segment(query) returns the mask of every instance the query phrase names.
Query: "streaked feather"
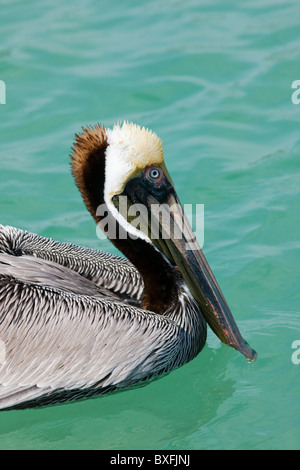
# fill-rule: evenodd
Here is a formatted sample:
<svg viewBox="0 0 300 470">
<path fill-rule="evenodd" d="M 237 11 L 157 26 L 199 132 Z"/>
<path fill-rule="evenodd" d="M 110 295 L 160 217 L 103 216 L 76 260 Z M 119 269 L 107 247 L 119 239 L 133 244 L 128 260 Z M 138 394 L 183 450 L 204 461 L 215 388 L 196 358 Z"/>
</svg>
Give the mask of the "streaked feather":
<svg viewBox="0 0 300 470">
<path fill-rule="evenodd" d="M 0 408 L 36 406 L 80 398 L 117 390 L 160 375 L 192 359 L 199 351 L 205 341 L 206 324 L 199 321 L 199 307 L 183 286 L 178 286 L 181 301 L 163 316 L 131 305 L 118 293 L 125 290 L 128 298 L 139 299 L 143 288 L 143 281 L 134 267 L 124 258 L 43 238 L 11 227 L 0 226 L 0 339 L 5 345 L 6 360 L 0 367 Z"/>
</svg>

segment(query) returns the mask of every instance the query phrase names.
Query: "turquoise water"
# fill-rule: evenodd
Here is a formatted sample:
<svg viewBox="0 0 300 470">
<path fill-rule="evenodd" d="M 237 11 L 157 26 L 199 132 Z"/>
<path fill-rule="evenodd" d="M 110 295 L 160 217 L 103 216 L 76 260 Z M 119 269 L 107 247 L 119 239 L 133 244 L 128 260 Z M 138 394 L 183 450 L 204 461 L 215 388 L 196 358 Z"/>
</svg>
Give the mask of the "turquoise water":
<svg viewBox="0 0 300 470">
<path fill-rule="evenodd" d="M 163 139 L 165 158 L 182 203 L 205 204 L 205 241 L 203 249 L 228 301 L 244 336 L 260 356 L 251 365 L 237 352 L 225 346 L 210 332 L 204 351 L 192 362 L 143 388 L 73 404 L 35 410 L 3 412 L 0 417 L 0 449 L 300 449 L 300 365 L 292 363 L 292 342 L 300 340 L 299 303 L 299 210 L 300 105 L 292 104 L 292 82 L 300 78 L 299 1 L 277 0 L 232 1 L 210 0 L 135 1 L 81 0 L 65 1 L 1 0 L 0 79 L 6 83 L 6 105 L 0 105 L 0 206 L 1 222 L 57 239 L 115 252 L 109 242 L 98 240 L 93 222 L 86 211 L 70 174 L 69 154 L 74 134 L 84 125 L 100 122 L 108 126 L 125 119 L 151 128 Z"/>
</svg>

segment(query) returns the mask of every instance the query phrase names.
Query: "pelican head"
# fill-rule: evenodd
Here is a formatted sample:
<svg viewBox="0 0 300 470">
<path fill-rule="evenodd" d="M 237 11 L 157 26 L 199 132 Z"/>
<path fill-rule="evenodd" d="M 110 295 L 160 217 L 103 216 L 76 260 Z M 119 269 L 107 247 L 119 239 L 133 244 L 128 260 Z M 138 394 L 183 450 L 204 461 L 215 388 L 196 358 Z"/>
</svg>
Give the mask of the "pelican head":
<svg viewBox="0 0 300 470">
<path fill-rule="evenodd" d="M 151 245 L 154 253 L 159 251 L 166 261 L 179 270 L 189 290 L 198 304 L 206 321 L 222 342 L 237 349 L 250 361 L 256 360 L 256 353 L 241 336 L 228 305 L 202 251 L 194 235 L 175 190 L 174 185 L 165 164 L 162 143 L 154 132 L 126 122 L 122 125 L 115 125 L 111 130 L 100 126 L 86 128 L 76 138 L 72 154 L 72 166 L 73 174 L 87 207 L 97 222 L 103 225 L 104 216 L 98 211 L 99 205 L 105 205 L 110 217 L 115 220 L 130 239 L 129 244 L 133 246 L 133 240 L 143 240 L 144 246 Z M 129 257 L 125 241 L 115 240 L 106 229 L 107 235 L 117 247 Z M 140 211 L 139 224 L 136 223 L 136 209 Z M 125 206 L 121 202 L 124 198 Z"/>
</svg>

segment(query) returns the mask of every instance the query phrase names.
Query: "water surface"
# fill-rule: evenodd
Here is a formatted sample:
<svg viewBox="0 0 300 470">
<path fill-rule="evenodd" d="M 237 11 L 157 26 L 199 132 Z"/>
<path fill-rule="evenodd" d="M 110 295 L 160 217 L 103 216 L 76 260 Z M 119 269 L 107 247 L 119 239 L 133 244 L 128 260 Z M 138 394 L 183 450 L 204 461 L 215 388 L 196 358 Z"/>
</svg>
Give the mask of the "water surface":
<svg viewBox="0 0 300 470">
<path fill-rule="evenodd" d="M 239 353 L 223 345 L 210 333 L 204 351 L 192 362 L 146 387 L 78 403 L 42 409 L 0 413 L 0 449 L 299 449 L 300 445 L 300 366 L 292 363 L 292 342 L 300 339 L 299 304 L 299 196 L 300 106 L 291 103 L 292 82 L 300 78 L 299 1 L 254 0 L 250 2 L 189 0 L 151 1 L 125 0 L 121 2 L 83 0 L 67 1 L 2 0 L 0 39 L 0 79 L 6 82 L 6 104 L 0 106 L 0 141 L 1 145 L 0 182 L 0 223 L 14 226 L 57 239 L 115 252 L 109 242 L 97 239 L 94 223 L 85 209 L 70 173 L 69 155 L 74 135 L 84 125 L 100 122 L 108 126 L 125 119 L 151 128 L 163 139 L 165 158 L 182 203 L 205 204 L 205 252 L 244 336 L 260 356 L 255 363 L 249 365 Z"/>
</svg>

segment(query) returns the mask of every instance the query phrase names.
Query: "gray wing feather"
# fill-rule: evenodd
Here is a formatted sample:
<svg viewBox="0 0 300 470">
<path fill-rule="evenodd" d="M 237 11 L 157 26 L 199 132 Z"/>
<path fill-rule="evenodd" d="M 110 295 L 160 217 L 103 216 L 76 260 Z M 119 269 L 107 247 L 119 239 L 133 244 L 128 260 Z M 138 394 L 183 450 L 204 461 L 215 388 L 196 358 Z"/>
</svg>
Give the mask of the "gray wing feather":
<svg viewBox="0 0 300 470">
<path fill-rule="evenodd" d="M 116 293 L 125 294 L 134 299 L 140 299 L 144 287 L 142 278 L 134 266 L 125 258 L 108 253 L 78 246 L 70 243 L 61 243 L 48 238 L 42 237 L 13 227 L 0 225 L 0 253 L 6 253 L 17 257 L 29 255 L 64 266 L 86 278 L 98 286 Z"/>
<path fill-rule="evenodd" d="M 180 351 L 180 341 L 182 334 L 179 327 L 171 320 L 137 308 L 103 299 L 98 297 L 72 293 L 56 288 L 32 283 L 1 274 L 0 279 L 0 340 L 5 344 L 5 362 L 0 367 L 0 408 L 14 407 L 36 399 L 38 404 L 50 403 L 56 400 L 55 396 L 60 393 L 58 401 L 98 393 L 102 390 L 121 388 L 172 369 Z"/>
<path fill-rule="evenodd" d="M 10 276 L 20 281 L 29 282 L 39 285 L 45 285 L 59 288 L 68 291 L 90 295 L 103 295 L 103 291 L 95 284 L 86 278 L 79 275 L 78 273 L 56 263 L 45 260 L 28 255 L 17 257 L 10 255 L 0 253 L 0 275 Z"/>
<path fill-rule="evenodd" d="M 124 258 L 66 243 L 61 243 L 10 227 L 0 226 L 0 343 L 5 349 L 5 359 L 0 366 L 0 408 L 33 406 L 68 400 L 119 389 L 153 377 L 170 370 L 186 361 L 182 356 L 189 332 L 170 317 L 158 315 L 124 303 L 123 292 L 138 302 L 143 288 L 142 278 L 132 264 Z"/>
</svg>

